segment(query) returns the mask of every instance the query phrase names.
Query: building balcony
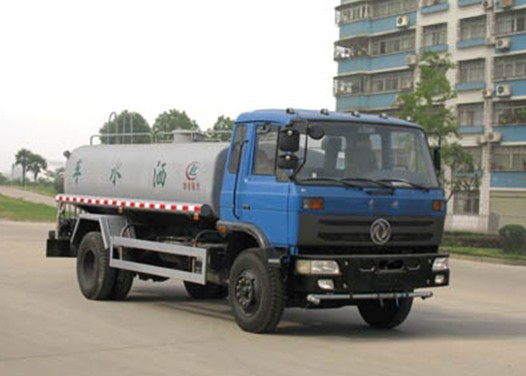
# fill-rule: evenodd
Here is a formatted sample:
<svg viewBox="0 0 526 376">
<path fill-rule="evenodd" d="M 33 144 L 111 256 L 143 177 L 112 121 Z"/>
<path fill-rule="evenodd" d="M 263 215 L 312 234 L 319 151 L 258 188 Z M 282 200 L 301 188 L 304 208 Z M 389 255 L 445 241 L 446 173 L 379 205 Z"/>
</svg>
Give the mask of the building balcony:
<svg viewBox="0 0 526 376">
<path fill-rule="evenodd" d="M 367 35 L 372 35 L 385 32 L 401 30 L 414 27 L 416 23 L 416 12 L 412 12 L 408 13 L 402 13 L 399 15 L 376 19 L 366 19 L 356 22 L 344 24 L 340 25 L 340 39 L 343 39 L 351 37 Z M 400 16 L 404 16 L 404 15 L 408 16 L 408 23 L 401 26 L 397 22 Z"/>
<path fill-rule="evenodd" d="M 496 41 L 496 54 L 498 55 L 507 53 L 512 52 L 522 51 L 526 51 L 526 32 L 521 34 L 507 35 L 500 35 L 495 37 Z M 499 40 L 509 40 L 509 47 L 503 48 L 498 48 Z"/>
<path fill-rule="evenodd" d="M 365 111 L 368 109 L 386 109 L 394 106 L 398 92 L 391 92 L 393 93 L 367 94 L 337 97 L 336 106 L 337 111 L 341 111 L 360 110 Z"/>
<path fill-rule="evenodd" d="M 483 1 L 481 0 L 458 0 L 458 5 L 459 7 L 463 7 L 472 5 L 479 4 Z"/>
<path fill-rule="evenodd" d="M 493 131 L 501 133 L 501 142 L 526 142 L 526 123 L 522 124 L 506 125 L 498 125 L 493 127 Z"/>
<path fill-rule="evenodd" d="M 449 9 L 449 3 L 447 2 L 442 2 L 444 3 L 432 4 L 434 5 L 423 6 L 420 10 L 421 14 L 425 15 L 426 14 L 430 14 L 439 12 L 446 11 Z"/>
<path fill-rule="evenodd" d="M 526 0 L 497 0 L 496 3 L 496 8 L 500 10 L 512 10 L 517 7 L 526 5 Z"/>
<path fill-rule="evenodd" d="M 341 75 L 356 72 L 366 72 L 400 68 L 405 68 L 408 66 L 407 61 L 407 56 L 412 55 L 416 52 L 414 50 L 402 53 L 376 56 L 362 56 L 341 60 L 338 63 L 338 74 Z"/>
<path fill-rule="evenodd" d="M 457 42 L 457 48 L 460 49 L 469 48 L 479 46 L 484 46 L 486 43 L 485 38 L 477 38 L 479 39 L 466 40 L 462 40 Z"/>
<path fill-rule="evenodd" d="M 455 85 L 455 90 L 459 92 L 466 91 L 481 90 L 485 88 L 487 83 L 483 82 L 465 82 L 463 83 L 459 83 Z"/>
<path fill-rule="evenodd" d="M 496 99 L 513 99 L 513 97 L 522 97 L 526 96 L 526 78 L 521 79 L 505 81 L 496 81 L 495 84 L 494 91 Z"/>
<path fill-rule="evenodd" d="M 459 133 L 462 134 L 484 134 L 485 129 L 484 126 L 485 125 L 480 125 L 476 126 L 474 125 L 472 126 L 461 126 L 459 129 Z"/>
<path fill-rule="evenodd" d="M 448 45 L 446 44 L 438 44 L 440 45 L 426 46 L 420 48 L 420 53 L 422 54 L 429 51 L 430 52 L 447 52 L 448 50 Z"/>
<path fill-rule="evenodd" d="M 490 188 L 526 188 L 526 172 L 520 171 L 491 171 Z"/>
</svg>

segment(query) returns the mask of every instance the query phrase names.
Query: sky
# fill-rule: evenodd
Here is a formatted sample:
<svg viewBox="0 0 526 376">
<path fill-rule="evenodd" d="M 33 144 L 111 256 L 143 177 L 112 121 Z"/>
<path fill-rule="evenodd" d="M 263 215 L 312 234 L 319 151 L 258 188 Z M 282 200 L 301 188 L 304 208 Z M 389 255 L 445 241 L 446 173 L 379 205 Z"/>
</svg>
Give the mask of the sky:
<svg viewBox="0 0 526 376">
<path fill-rule="evenodd" d="M 332 95 L 332 79 L 336 74 L 337 66 L 333 59 L 333 44 L 338 35 L 333 12 L 339 0 L 201 0 L 197 1 L 163 0 L 136 1 L 132 0 L 17 0 L 0 2 L 0 172 L 10 172 L 17 151 L 24 147 L 51 161 L 64 161 L 63 152 L 88 143 L 90 136 L 96 133 L 112 112 L 126 110 L 140 112 L 152 126 L 158 114 L 173 109 L 184 111 L 204 129 L 211 128 L 218 116 L 223 115 L 235 118 L 239 113 L 262 108 L 335 108 L 335 100 Z"/>
</svg>

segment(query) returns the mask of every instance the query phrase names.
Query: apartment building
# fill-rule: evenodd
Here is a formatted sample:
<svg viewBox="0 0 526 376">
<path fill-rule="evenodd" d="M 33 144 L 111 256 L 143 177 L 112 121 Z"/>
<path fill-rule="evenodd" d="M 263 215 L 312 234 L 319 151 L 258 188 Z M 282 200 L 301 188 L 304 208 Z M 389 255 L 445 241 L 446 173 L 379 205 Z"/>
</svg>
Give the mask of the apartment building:
<svg viewBox="0 0 526 376">
<path fill-rule="evenodd" d="M 448 78 L 459 95 L 447 104 L 456 114 L 460 124 L 461 144 L 473 155 L 477 169 L 474 173 L 480 178 L 479 190 L 456 193 L 448 204 L 448 219 L 446 225 L 448 229 L 488 232 L 494 232 L 505 224 L 516 223 L 526 226 L 526 0 L 343 0 L 336 8 L 336 22 L 339 28 L 339 39 L 335 42 L 334 57 L 338 64 L 338 71 L 333 83 L 337 111 L 383 112 L 396 117 L 396 98 L 398 94 L 413 90 L 417 77 L 416 64 L 418 55 L 427 50 L 450 54 L 457 67 L 448 73 Z"/>
</svg>

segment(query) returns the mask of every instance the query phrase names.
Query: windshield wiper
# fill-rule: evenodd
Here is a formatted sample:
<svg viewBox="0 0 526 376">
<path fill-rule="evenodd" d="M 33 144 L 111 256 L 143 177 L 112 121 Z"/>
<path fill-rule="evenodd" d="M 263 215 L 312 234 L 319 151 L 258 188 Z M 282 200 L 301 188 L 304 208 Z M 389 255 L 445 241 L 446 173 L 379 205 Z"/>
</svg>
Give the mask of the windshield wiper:
<svg viewBox="0 0 526 376">
<path fill-rule="evenodd" d="M 401 183 L 406 184 L 414 188 L 415 188 L 426 191 L 427 193 L 430 189 L 431 188 L 415 183 L 414 183 L 406 179 L 395 178 L 393 179 L 382 179 L 378 180 L 379 182 L 394 183 Z"/>
<path fill-rule="evenodd" d="M 311 177 L 313 178 L 308 178 L 298 179 L 297 181 L 301 183 L 302 182 L 311 182 L 318 181 L 333 182 L 338 183 L 350 188 L 356 188 L 362 190 L 363 190 L 363 187 L 359 185 L 349 182 L 344 179 L 333 178 L 329 177 Z"/>
<path fill-rule="evenodd" d="M 352 181 L 354 181 L 367 183 L 371 183 L 375 184 L 380 187 L 385 188 L 392 190 L 395 190 L 395 188 L 392 184 L 388 184 L 387 179 L 377 180 L 365 178 L 344 178 L 340 180 L 347 182 Z"/>
</svg>

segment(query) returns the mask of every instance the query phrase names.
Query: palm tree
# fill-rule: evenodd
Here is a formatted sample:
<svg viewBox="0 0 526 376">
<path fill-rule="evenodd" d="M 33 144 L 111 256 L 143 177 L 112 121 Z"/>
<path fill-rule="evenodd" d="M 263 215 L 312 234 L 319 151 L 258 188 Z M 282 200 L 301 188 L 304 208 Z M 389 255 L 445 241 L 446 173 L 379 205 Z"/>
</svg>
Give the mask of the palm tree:
<svg viewBox="0 0 526 376">
<path fill-rule="evenodd" d="M 25 185 L 25 181 L 27 169 L 28 168 L 30 161 L 31 163 L 32 152 L 26 149 L 20 149 L 15 156 L 15 165 L 20 165 L 22 168 L 22 183 L 24 187 Z"/>
</svg>

